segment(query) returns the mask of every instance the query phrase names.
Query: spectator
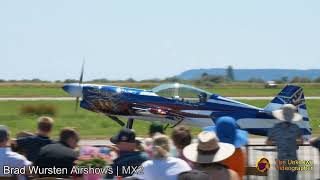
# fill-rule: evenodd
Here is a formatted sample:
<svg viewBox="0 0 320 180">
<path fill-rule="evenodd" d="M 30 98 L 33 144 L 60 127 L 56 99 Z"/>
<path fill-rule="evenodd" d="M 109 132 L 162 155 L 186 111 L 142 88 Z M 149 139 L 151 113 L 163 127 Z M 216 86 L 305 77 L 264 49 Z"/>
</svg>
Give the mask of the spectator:
<svg viewBox="0 0 320 180">
<path fill-rule="evenodd" d="M 4 166 L 8 166 L 11 168 L 20 168 L 27 167 L 31 165 L 31 162 L 29 161 L 23 156 L 17 153 L 11 151 L 11 150 L 9 147 L 9 132 L 7 128 L 5 126 L 1 125 L 0 126 L 0 172 L 0 177 L 15 176 L 14 174 L 5 174 L 4 170 Z M 18 180 L 22 180 L 26 179 L 25 176 L 21 175 L 18 175 L 17 178 Z M 26 169 L 26 173 L 28 172 Z"/>
<path fill-rule="evenodd" d="M 245 173 L 245 168 L 246 164 L 245 159 L 245 152 L 240 148 L 247 144 L 248 140 L 248 133 L 245 131 L 238 129 L 237 128 L 236 122 L 234 118 L 230 117 L 219 117 L 216 122 L 216 126 L 212 127 L 213 126 L 204 129 L 207 131 L 211 131 L 215 132 L 220 142 L 228 143 L 234 145 L 236 149 L 232 156 L 231 156 L 223 161 L 222 164 L 223 164 L 229 167 L 228 168 L 233 170 L 237 172 L 241 179 L 244 177 Z"/>
<path fill-rule="evenodd" d="M 164 134 L 164 128 L 162 124 L 157 122 L 152 122 L 150 126 L 149 127 L 149 137 L 151 137 L 151 138 L 157 133 Z"/>
<path fill-rule="evenodd" d="M 147 154 L 141 151 L 137 150 L 137 143 L 136 136 L 135 132 L 131 129 L 124 128 L 115 136 L 110 139 L 111 142 L 115 144 L 115 147 L 118 151 L 118 156 L 113 162 L 112 168 L 113 168 L 114 175 L 116 175 L 124 177 L 131 176 L 132 174 L 122 171 L 123 168 L 129 168 L 136 167 L 140 166 L 143 162 L 147 160 L 148 158 Z M 111 178 L 111 175 L 108 175 L 108 178 Z"/>
<path fill-rule="evenodd" d="M 165 135 L 160 135 L 162 134 L 154 136 L 153 141 L 154 155 L 152 160 L 149 160 L 143 163 L 142 166 L 143 167 L 141 172 L 136 172 L 133 177 L 138 179 L 145 180 L 176 180 L 179 174 L 183 172 L 191 170 L 190 166 L 184 161 L 178 158 L 172 157 L 170 157 L 170 155 L 169 150 L 170 152 L 169 138 Z"/>
<path fill-rule="evenodd" d="M 231 144 L 226 143 L 218 142 L 218 139 L 214 133 L 205 131 L 198 134 L 198 143 L 194 143 L 189 145 L 184 148 L 183 153 L 186 158 L 194 163 L 194 167 L 199 170 L 207 172 L 210 176 L 212 180 L 214 179 L 225 180 L 238 180 L 239 178 L 238 174 L 234 171 L 222 164 L 222 161 L 226 159 L 232 155 L 235 151 L 235 147 Z"/>
<path fill-rule="evenodd" d="M 145 138 L 143 141 L 144 146 L 144 150 L 148 155 L 149 158 L 152 158 L 153 154 L 152 143 L 152 138 Z"/>
<path fill-rule="evenodd" d="M 172 130 L 171 138 L 173 141 L 173 145 L 174 143 L 177 153 L 177 157 L 182 159 L 188 162 L 190 166 L 191 165 L 192 165 L 191 161 L 190 164 L 187 159 L 184 157 L 182 152 L 185 147 L 190 144 L 191 144 L 192 138 L 191 132 L 189 128 L 185 126 L 177 126 L 179 127 L 175 127 L 173 131 Z"/>
<path fill-rule="evenodd" d="M 15 145 L 15 141 L 13 140 L 12 139 L 11 147 L 12 151 L 16 152 L 24 156 L 26 156 L 27 155 L 25 151 L 23 149 L 19 148 Z M 24 131 L 20 131 L 22 132 L 17 133 L 16 138 L 17 139 L 23 138 L 31 136 L 34 136 L 34 134 L 30 132 Z"/>
<path fill-rule="evenodd" d="M 210 177 L 208 173 L 202 171 L 196 170 L 190 170 L 192 171 L 187 171 L 180 174 L 179 173 L 178 180 L 210 180 Z"/>
<path fill-rule="evenodd" d="M 34 162 L 37 160 L 40 150 L 42 147 L 52 143 L 54 142 L 49 138 L 53 125 L 54 122 L 52 118 L 48 117 L 40 117 L 38 120 L 38 125 L 37 130 L 38 128 L 37 134 L 20 138 L 19 138 L 13 142 L 17 148 L 25 153 L 28 160 Z"/>
<path fill-rule="evenodd" d="M 309 142 L 311 146 L 315 147 L 318 151 L 319 153 L 320 151 L 320 137 L 315 137 L 311 139 L 310 138 Z M 320 158 L 320 156 L 318 157 Z M 318 160 L 320 161 L 320 159 Z"/>
<path fill-rule="evenodd" d="M 276 123 L 273 128 L 268 132 L 267 144 L 271 145 L 274 144 L 277 146 L 277 155 L 278 160 L 286 161 L 289 160 L 297 160 L 297 154 L 296 150 L 299 144 L 303 143 L 303 139 L 301 133 L 301 131 L 297 125 L 292 122 L 302 120 L 302 116 L 296 112 L 296 107 L 291 104 L 284 104 L 280 110 L 273 111 L 272 113 L 274 117 L 284 122 Z M 297 179 L 297 171 L 293 171 L 279 170 L 279 179 L 284 180 L 293 180 Z"/>
<path fill-rule="evenodd" d="M 22 131 L 18 133 L 17 133 L 16 137 L 17 139 L 22 138 L 33 136 L 34 136 L 34 134 L 30 132 L 26 131 Z"/>
<path fill-rule="evenodd" d="M 319 152 L 320 150 L 320 137 L 315 137 L 311 139 L 310 138 L 309 142 L 312 146 L 318 149 Z"/>
<path fill-rule="evenodd" d="M 41 168 L 50 168 L 54 167 L 59 168 L 67 168 L 68 171 L 58 175 L 54 175 L 46 174 L 41 176 L 43 176 L 69 177 L 75 160 L 76 160 L 78 156 L 74 149 L 77 147 L 79 140 L 79 135 L 77 131 L 71 128 L 65 128 L 61 130 L 59 138 L 59 142 L 57 143 L 47 145 L 41 148 L 39 155 L 39 157 L 35 163 L 35 165 L 39 166 Z"/>
<path fill-rule="evenodd" d="M 145 145 L 144 147 L 144 151 L 148 154 L 149 158 L 152 158 L 153 154 L 152 145 L 152 137 L 157 134 L 164 134 L 164 128 L 162 124 L 158 122 L 152 122 L 149 127 L 149 137 L 144 139 L 143 144 Z"/>
</svg>

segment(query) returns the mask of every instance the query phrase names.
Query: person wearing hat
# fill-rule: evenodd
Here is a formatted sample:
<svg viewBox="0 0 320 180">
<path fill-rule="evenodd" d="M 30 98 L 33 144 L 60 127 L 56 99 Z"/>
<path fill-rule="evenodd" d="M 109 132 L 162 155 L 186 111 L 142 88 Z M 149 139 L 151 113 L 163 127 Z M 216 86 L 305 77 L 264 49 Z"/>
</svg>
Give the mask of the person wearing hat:
<svg viewBox="0 0 320 180">
<path fill-rule="evenodd" d="M 235 151 L 232 156 L 231 156 L 223 161 L 222 163 L 227 166 L 231 169 L 237 172 L 241 179 L 244 177 L 245 173 L 245 168 L 246 164 L 245 159 L 245 154 L 242 149 L 242 147 L 246 145 L 248 142 L 248 135 L 247 131 L 242 130 L 238 129 L 235 119 L 231 117 L 226 116 L 222 117 L 221 117 L 216 120 L 216 126 L 211 126 L 203 129 L 206 131 L 211 131 L 215 132 L 219 140 L 222 142 L 231 144 L 235 146 Z"/>
<path fill-rule="evenodd" d="M 127 173 L 121 170 L 125 167 L 130 167 L 128 168 L 136 167 L 140 166 L 144 161 L 148 160 L 148 155 L 145 153 L 137 149 L 137 143 L 139 143 L 136 139 L 136 135 L 133 129 L 124 128 L 120 130 L 118 134 L 112 137 L 111 137 L 110 141 L 114 144 L 118 152 L 118 156 L 113 162 L 112 167 L 114 174 L 113 173 L 114 177 L 115 175 L 125 177 L 131 176 L 133 174 L 125 174 Z M 111 178 L 112 175 L 107 175 L 109 176 L 106 178 Z"/>
<path fill-rule="evenodd" d="M 31 166 L 32 163 L 25 158 L 24 156 L 14 152 L 12 152 L 10 147 L 9 140 L 9 131 L 6 126 L 0 125 L 0 173 L 0 177 L 4 177 L 17 176 L 17 180 L 23 180 L 27 178 L 25 176 L 21 174 L 22 175 L 13 174 L 5 172 L 4 167 L 6 166 L 12 168 L 22 168 L 26 169 L 25 171 L 26 175 L 28 172 L 28 168 L 25 167 Z"/>
<path fill-rule="evenodd" d="M 164 129 L 163 124 L 162 124 L 158 122 L 152 122 L 150 126 L 149 127 L 149 137 L 150 137 L 152 138 L 156 133 L 165 134 L 164 131 Z"/>
<path fill-rule="evenodd" d="M 143 172 L 139 172 L 134 174 L 133 177 L 137 179 L 146 180 L 176 180 L 179 174 L 186 171 L 190 171 L 191 167 L 183 160 L 179 158 L 172 157 L 170 154 L 170 140 L 168 136 L 161 134 L 156 134 L 153 138 L 153 149 L 154 153 L 153 155 L 153 159 L 146 161 L 142 164 L 143 169 L 142 167 Z"/>
<path fill-rule="evenodd" d="M 297 160 L 297 152 L 298 144 L 302 144 L 303 140 L 300 128 L 294 122 L 302 120 L 303 117 L 298 113 L 297 114 L 297 109 L 294 105 L 290 104 L 284 104 L 280 110 L 276 110 L 272 112 L 273 116 L 281 122 L 275 124 L 273 128 L 269 130 L 268 134 L 268 138 L 266 143 L 270 145 L 277 145 L 277 156 L 278 160 L 286 161 L 289 160 Z M 293 180 L 297 179 L 297 171 L 293 171 L 279 170 L 279 179 L 284 180 Z"/>
<path fill-rule="evenodd" d="M 185 158 L 194 163 L 194 167 L 198 170 L 207 172 L 212 179 L 227 180 L 239 180 L 239 177 L 237 173 L 221 163 L 221 162 L 229 157 L 235 152 L 235 148 L 232 144 L 220 142 L 219 141 L 215 133 L 207 131 L 202 131 L 198 136 L 198 142 L 191 144 L 187 146 L 183 149 L 183 154 Z"/>
<path fill-rule="evenodd" d="M 202 92 L 198 95 L 199 99 L 199 102 L 202 103 L 206 103 L 208 98 L 207 96 L 208 96 L 206 93 Z"/>
<path fill-rule="evenodd" d="M 148 137 L 143 140 L 144 150 L 148 155 L 151 158 L 153 155 L 152 144 L 152 140 L 153 136 L 155 136 L 157 134 L 165 134 L 163 125 L 159 122 L 152 122 L 149 127 L 149 137 Z"/>
</svg>

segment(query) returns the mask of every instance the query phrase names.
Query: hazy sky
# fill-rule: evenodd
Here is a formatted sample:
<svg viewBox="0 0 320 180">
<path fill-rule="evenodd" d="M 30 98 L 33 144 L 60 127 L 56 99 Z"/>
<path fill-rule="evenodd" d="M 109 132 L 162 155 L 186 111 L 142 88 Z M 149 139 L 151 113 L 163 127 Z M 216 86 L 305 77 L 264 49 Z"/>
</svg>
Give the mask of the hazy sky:
<svg viewBox="0 0 320 180">
<path fill-rule="evenodd" d="M 86 57 L 85 80 L 97 78 L 118 79 L 124 79 L 131 77 L 137 79 L 160 78 L 171 76 L 192 68 L 204 68 L 225 67 L 232 64 L 235 68 L 294 68 L 299 69 L 320 68 L 320 1 L 268 0 L 216 0 L 199 1 L 177 0 L 126 0 L 90 0 L 85 1 L 75 0 L 0 0 L 0 79 L 39 78 L 49 80 L 72 78 L 78 78 L 83 57 Z"/>
</svg>

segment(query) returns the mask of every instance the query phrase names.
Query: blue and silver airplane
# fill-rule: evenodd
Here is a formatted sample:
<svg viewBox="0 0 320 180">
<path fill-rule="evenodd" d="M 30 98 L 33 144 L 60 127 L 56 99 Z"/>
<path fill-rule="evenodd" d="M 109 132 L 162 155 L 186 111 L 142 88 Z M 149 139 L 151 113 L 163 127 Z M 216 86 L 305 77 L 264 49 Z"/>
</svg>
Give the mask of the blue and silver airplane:
<svg viewBox="0 0 320 180">
<path fill-rule="evenodd" d="M 260 108 L 224 97 L 187 85 L 175 83 L 173 84 L 163 84 L 151 90 L 145 90 L 133 88 L 92 84 L 82 84 L 83 72 L 80 79 L 80 83 L 64 84 L 63 89 L 72 96 L 77 98 L 76 108 L 81 97 L 80 107 L 93 112 L 102 113 L 110 118 L 122 126 L 132 127 L 134 119 L 150 121 L 160 121 L 173 127 L 179 124 L 183 124 L 200 127 L 205 127 L 214 125 L 217 118 L 224 116 L 230 116 L 236 119 L 239 128 L 247 131 L 252 134 L 267 136 L 268 130 L 273 127 L 273 124 L 280 122 L 272 116 L 272 111 L 279 109 L 284 104 L 292 104 L 296 106 L 299 113 L 303 116 L 303 120 L 296 122 L 307 139 L 311 134 L 311 129 L 303 91 L 301 87 L 293 85 L 288 85 L 264 108 Z M 127 124 L 120 120 L 119 116 L 128 119 Z"/>
</svg>

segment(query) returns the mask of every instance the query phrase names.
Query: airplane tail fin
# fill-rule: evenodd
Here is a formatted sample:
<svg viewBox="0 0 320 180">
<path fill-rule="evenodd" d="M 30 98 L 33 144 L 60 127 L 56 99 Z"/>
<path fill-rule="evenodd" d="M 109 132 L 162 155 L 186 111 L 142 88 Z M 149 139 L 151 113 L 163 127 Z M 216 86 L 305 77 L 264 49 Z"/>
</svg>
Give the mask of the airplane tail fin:
<svg viewBox="0 0 320 180">
<path fill-rule="evenodd" d="M 300 124 L 299 122 L 301 129 L 302 127 L 304 131 L 303 135 L 309 134 L 310 135 L 311 134 L 311 130 L 309 118 L 307 110 L 307 106 L 305 100 L 304 94 L 303 92 L 303 88 L 298 86 L 292 85 L 288 85 L 284 87 L 284 89 L 263 109 L 266 111 L 273 111 L 279 109 L 285 104 L 292 104 L 296 106 L 298 111 L 303 117 L 303 120 Z M 307 132 L 305 132 L 306 129 Z"/>
</svg>

